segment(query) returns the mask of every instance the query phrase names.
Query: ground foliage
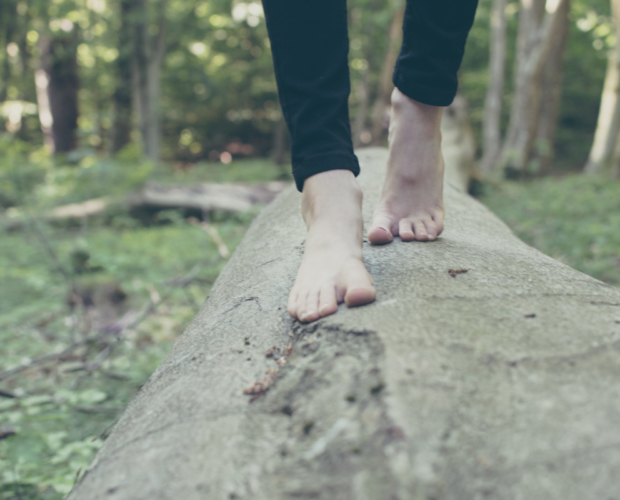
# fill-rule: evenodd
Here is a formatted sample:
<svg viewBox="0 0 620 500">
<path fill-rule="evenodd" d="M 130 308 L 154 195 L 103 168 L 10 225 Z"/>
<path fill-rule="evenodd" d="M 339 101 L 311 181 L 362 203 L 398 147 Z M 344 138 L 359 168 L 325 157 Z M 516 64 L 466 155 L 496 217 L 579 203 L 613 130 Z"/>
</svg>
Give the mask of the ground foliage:
<svg viewBox="0 0 620 500">
<path fill-rule="evenodd" d="M 117 418 L 161 360 L 197 311 L 227 259 L 208 233 L 175 210 L 159 211 L 138 219 L 122 210 L 76 223 L 48 224 L 40 216 L 50 207 L 103 195 L 121 195 L 150 180 L 190 185 L 195 182 L 254 181 L 288 178 L 280 166 L 261 160 L 199 165 L 154 166 L 129 157 L 112 161 L 87 155 L 76 164 L 59 164 L 41 152 L 33 151 L 26 155 L 20 145 L 3 143 L 0 158 L 0 191 L 7 213 L 18 211 L 27 216 L 27 223 L 17 230 L 0 229 L 0 343 L 3 352 L 0 361 L 0 499 L 62 499 L 91 460 Z M 232 253 L 257 211 L 236 214 L 208 213 L 208 221 Z M 74 346 L 70 352 L 48 362 L 37 362 L 29 369 L 3 379 L 3 371 Z"/>
<path fill-rule="evenodd" d="M 551 177 L 524 182 L 506 182 L 488 191 L 482 200 L 495 213 L 507 223 L 522 240 L 558 260 L 576 269 L 615 286 L 620 286 L 620 189 L 620 181 L 607 178 L 572 174 L 561 178 Z"/>
</svg>

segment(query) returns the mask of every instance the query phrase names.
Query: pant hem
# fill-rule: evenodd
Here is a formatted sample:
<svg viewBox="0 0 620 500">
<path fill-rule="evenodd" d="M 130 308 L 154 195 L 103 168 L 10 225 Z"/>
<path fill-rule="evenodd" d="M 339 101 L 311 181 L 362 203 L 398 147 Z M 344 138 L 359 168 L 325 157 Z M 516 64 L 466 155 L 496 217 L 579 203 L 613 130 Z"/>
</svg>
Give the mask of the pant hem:
<svg viewBox="0 0 620 500">
<path fill-rule="evenodd" d="M 293 165 L 293 174 L 296 186 L 299 192 L 303 192 L 303 186 L 306 179 L 311 176 L 323 172 L 333 170 L 349 170 L 357 177 L 360 172 L 359 160 L 355 154 L 339 153 L 327 153 L 308 158 L 300 165 Z"/>
<path fill-rule="evenodd" d="M 408 97 L 414 100 L 428 105 L 445 107 L 450 105 L 453 101 L 457 92 L 457 87 L 447 90 L 441 90 L 418 87 L 411 83 L 411 78 L 406 78 L 401 71 L 395 69 L 392 78 L 393 84 L 404 94 Z"/>
</svg>

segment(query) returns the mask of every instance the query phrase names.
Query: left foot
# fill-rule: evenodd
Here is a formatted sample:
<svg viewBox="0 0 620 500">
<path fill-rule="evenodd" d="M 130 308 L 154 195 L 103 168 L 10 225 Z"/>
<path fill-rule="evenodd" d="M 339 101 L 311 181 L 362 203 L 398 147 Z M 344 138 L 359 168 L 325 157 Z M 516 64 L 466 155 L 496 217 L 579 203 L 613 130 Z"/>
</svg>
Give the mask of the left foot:
<svg viewBox="0 0 620 500">
<path fill-rule="evenodd" d="M 389 133 L 389 152 L 387 172 L 380 200 L 375 210 L 368 234 L 369 241 L 373 244 L 383 244 L 391 242 L 394 236 L 399 236 L 404 241 L 431 241 L 436 239 L 443 230 L 444 213 L 443 196 L 443 179 L 444 165 L 441 150 L 441 138 L 440 125 L 443 108 L 420 103 L 409 98 L 395 88 L 392 94 L 392 106 Z"/>
</svg>

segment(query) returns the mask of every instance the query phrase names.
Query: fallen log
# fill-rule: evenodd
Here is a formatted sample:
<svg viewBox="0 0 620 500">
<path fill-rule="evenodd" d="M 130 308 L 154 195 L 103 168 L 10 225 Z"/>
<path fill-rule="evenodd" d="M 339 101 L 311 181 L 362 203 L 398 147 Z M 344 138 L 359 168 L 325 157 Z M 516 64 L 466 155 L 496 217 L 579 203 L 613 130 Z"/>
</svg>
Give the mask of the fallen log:
<svg viewBox="0 0 620 500">
<path fill-rule="evenodd" d="M 240 212 L 249 210 L 253 205 L 269 203 L 279 192 L 291 184 L 290 182 L 272 181 L 258 184 L 235 183 L 225 184 L 212 184 L 206 183 L 189 186 L 179 186 L 148 183 L 138 190 L 120 198 L 105 197 L 88 200 L 83 202 L 58 206 L 36 217 L 51 223 L 63 221 L 79 220 L 102 214 L 114 208 L 122 207 L 129 210 L 142 209 L 158 210 L 179 208 L 207 212 L 218 210 L 228 212 Z M 17 229 L 27 222 L 27 217 L 21 210 L 8 210 L 0 221 L 7 229 Z"/>
<path fill-rule="evenodd" d="M 364 256 L 378 291 L 376 303 L 357 309 L 340 308 L 337 314 L 307 325 L 292 321 L 286 313 L 286 299 L 302 254 L 305 231 L 299 212 L 299 194 L 291 186 L 259 215 L 215 284 L 203 308 L 137 396 L 70 495 L 68 500 L 247 499 L 475 499 L 563 499 L 618 498 L 620 459 L 620 291 L 557 262 L 521 242 L 484 206 L 449 184 L 446 188 L 446 231 L 434 243 L 396 242 L 383 247 L 364 246 Z M 360 150 L 365 220 L 369 219 L 381 185 L 387 151 L 381 149 Z"/>
<path fill-rule="evenodd" d="M 269 203 L 277 194 L 291 183 L 286 182 L 275 181 L 259 184 L 198 184 L 194 186 L 170 186 L 153 183 L 148 183 L 140 190 L 128 196 L 127 202 L 132 208 L 141 207 L 174 208 L 189 208 L 204 211 L 219 210 L 233 212 L 249 210 L 253 205 Z"/>
</svg>

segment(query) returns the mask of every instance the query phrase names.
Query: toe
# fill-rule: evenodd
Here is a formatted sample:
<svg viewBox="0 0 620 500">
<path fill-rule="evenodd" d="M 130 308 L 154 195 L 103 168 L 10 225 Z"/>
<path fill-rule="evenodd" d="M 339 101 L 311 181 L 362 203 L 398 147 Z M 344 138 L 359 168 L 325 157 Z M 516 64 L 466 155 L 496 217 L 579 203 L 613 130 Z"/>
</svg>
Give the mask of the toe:
<svg viewBox="0 0 620 500">
<path fill-rule="evenodd" d="M 438 235 L 438 231 L 437 227 L 435 223 L 432 219 L 425 219 L 424 221 L 429 239 L 431 241 L 436 239 Z"/>
<path fill-rule="evenodd" d="M 427 241 L 429 238 L 424 222 L 421 220 L 413 220 L 413 227 L 415 235 L 415 239 L 419 241 Z"/>
<path fill-rule="evenodd" d="M 391 229 L 392 221 L 388 216 L 382 215 L 376 215 L 373 219 L 369 230 L 367 236 L 371 244 L 385 244 L 391 242 L 393 239 L 393 235 Z"/>
<path fill-rule="evenodd" d="M 359 264 L 350 268 L 345 276 L 344 282 L 346 283 L 344 301 L 348 307 L 360 306 L 374 301 L 376 297 L 376 291 L 372 284 L 372 279 L 361 262 Z"/>
<path fill-rule="evenodd" d="M 305 311 L 302 317 L 299 319 L 304 322 L 311 322 L 316 320 L 320 317 L 319 310 L 319 289 L 308 294 L 306 301 Z"/>
<path fill-rule="evenodd" d="M 321 291 L 319 297 L 319 313 L 321 317 L 327 316 L 335 313 L 338 309 L 338 305 L 336 295 L 336 291 L 334 286 L 325 286 Z"/>
<path fill-rule="evenodd" d="M 290 292 L 287 305 L 287 311 L 291 317 L 296 318 L 297 318 L 297 306 L 298 292 L 294 289 Z"/>
<path fill-rule="evenodd" d="M 297 299 L 296 306 L 296 310 L 295 317 L 300 321 L 304 321 L 306 313 L 307 300 L 308 294 L 306 293 L 299 293 Z"/>
<path fill-rule="evenodd" d="M 402 219 L 399 223 L 399 235 L 402 241 L 410 241 L 414 240 L 415 236 L 413 231 L 411 222 L 407 219 Z"/>
<path fill-rule="evenodd" d="M 345 295 L 345 304 L 349 307 L 354 307 L 364 305 L 374 301 L 376 298 L 376 291 L 374 287 L 367 285 L 363 286 L 357 286 L 349 287 Z"/>
</svg>

